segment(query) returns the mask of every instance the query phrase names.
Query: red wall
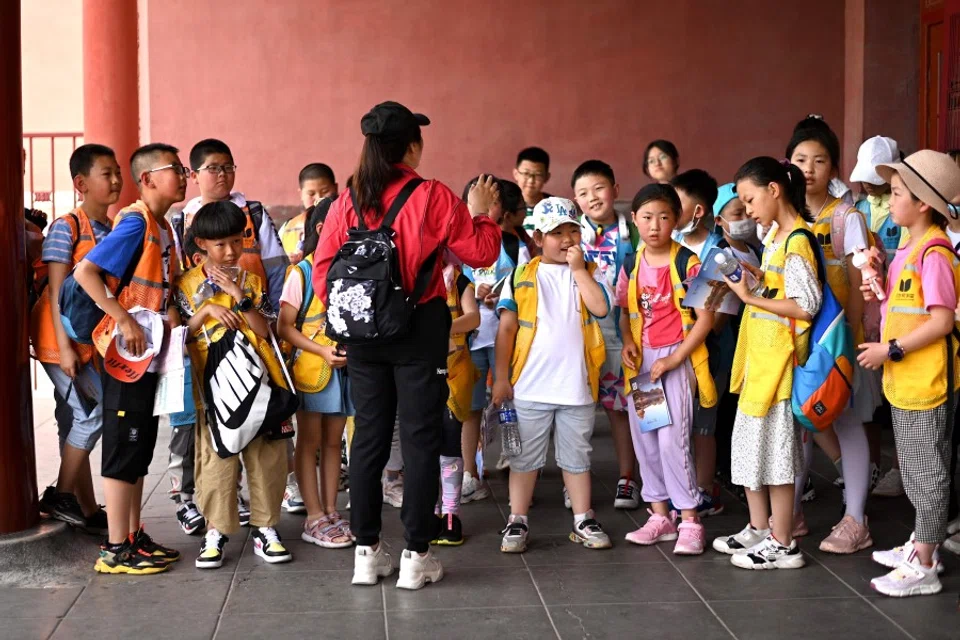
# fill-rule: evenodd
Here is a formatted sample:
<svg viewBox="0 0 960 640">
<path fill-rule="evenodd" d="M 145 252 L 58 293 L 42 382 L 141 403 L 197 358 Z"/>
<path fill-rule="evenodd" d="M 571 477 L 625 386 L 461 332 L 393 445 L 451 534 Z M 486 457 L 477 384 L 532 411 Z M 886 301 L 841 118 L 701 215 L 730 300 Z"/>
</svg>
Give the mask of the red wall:
<svg viewBox="0 0 960 640">
<path fill-rule="evenodd" d="M 483 170 L 509 177 L 517 151 L 527 145 L 543 145 L 553 157 L 551 192 L 567 194 L 571 172 L 580 161 L 596 156 L 613 164 L 627 200 L 644 181 L 640 156 L 648 140 L 663 136 L 678 144 L 683 168 L 703 167 L 725 182 L 743 161 L 757 154 L 781 155 L 794 123 L 810 112 L 821 112 L 842 136 L 844 69 L 844 4 L 835 0 L 808 0 L 803 3 L 771 3 L 767 0 L 674 0 L 667 2 L 548 0 L 466 2 L 362 0 L 348 2 L 284 0 L 169 0 L 148 4 L 150 138 L 179 145 L 186 152 L 200 137 L 221 137 L 232 146 L 239 169 L 237 187 L 269 204 L 296 204 L 296 172 L 309 161 L 325 161 L 333 166 L 342 185 L 355 162 L 362 142 L 358 119 L 376 102 L 393 98 L 429 115 L 435 123 L 426 129 L 422 174 L 445 181 L 458 191 L 469 177 Z"/>
</svg>

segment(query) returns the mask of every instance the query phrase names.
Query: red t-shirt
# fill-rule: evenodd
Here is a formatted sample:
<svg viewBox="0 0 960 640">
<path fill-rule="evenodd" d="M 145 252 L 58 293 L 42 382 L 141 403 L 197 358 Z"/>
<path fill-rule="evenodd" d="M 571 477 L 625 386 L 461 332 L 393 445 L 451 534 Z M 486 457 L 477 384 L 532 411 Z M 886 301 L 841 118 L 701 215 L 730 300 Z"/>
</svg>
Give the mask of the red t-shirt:
<svg viewBox="0 0 960 640">
<path fill-rule="evenodd" d="M 486 216 L 471 217 L 465 203 L 446 186 L 436 180 L 428 180 L 416 188 L 402 208 L 393 225 L 404 291 L 409 292 L 413 290 L 417 273 L 424 262 L 438 247 L 447 248 L 465 264 L 475 268 L 482 268 L 496 262 L 501 246 L 501 229 Z M 347 239 L 348 229 L 357 226 L 358 219 L 349 192 L 345 190 L 332 205 L 323 226 L 314 258 L 313 281 L 316 294 L 327 301 L 326 277 L 332 259 Z M 425 302 L 435 298 L 447 298 L 442 275 L 443 255 L 437 261 L 429 284 L 419 302 Z M 406 181 L 418 177 L 415 171 L 404 165 L 396 165 L 404 176 L 387 186 L 381 198 L 386 212 Z M 381 221 L 368 212 L 365 216 L 367 227 L 376 228 Z"/>
<path fill-rule="evenodd" d="M 642 340 L 643 346 L 657 348 L 677 344 L 683 340 L 682 319 L 673 299 L 673 285 L 671 280 L 669 264 L 659 267 L 650 267 L 641 251 L 640 257 L 641 261 L 637 281 L 637 295 L 640 312 L 644 317 Z M 621 268 L 616 291 L 617 305 L 626 310 L 629 306 L 627 297 L 630 279 Z M 689 267 L 687 278 L 695 277 L 699 271 L 700 265 Z"/>
</svg>

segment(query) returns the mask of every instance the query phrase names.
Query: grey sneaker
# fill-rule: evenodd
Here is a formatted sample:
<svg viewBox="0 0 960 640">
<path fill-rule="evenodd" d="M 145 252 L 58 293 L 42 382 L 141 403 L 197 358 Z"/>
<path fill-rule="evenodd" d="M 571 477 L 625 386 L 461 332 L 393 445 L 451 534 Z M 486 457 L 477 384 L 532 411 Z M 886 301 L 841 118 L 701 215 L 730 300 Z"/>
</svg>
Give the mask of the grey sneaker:
<svg viewBox="0 0 960 640">
<path fill-rule="evenodd" d="M 599 522 L 593 518 L 593 514 L 591 510 L 588 518 L 574 525 L 573 529 L 569 535 L 569 539 L 573 542 L 580 544 L 589 549 L 607 549 L 613 547 L 609 537 L 603 530 Z"/>
<path fill-rule="evenodd" d="M 728 536 L 722 536 L 714 539 L 713 543 L 713 547 L 716 551 L 730 555 L 745 554 L 752 548 L 764 540 L 771 533 L 770 529 L 760 530 L 753 528 L 749 523 L 743 530 L 736 534 Z"/>
<path fill-rule="evenodd" d="M 501 533 L 503 536 L 501 544 L 501 552 L 506 553 L 523 553 L 527 548 L 528 526 L 521 522 L 516 521 L 508 523 Z"/>
<path fill-rule="evenodd" d="M 905 495 L 900 469 L 891 468 L 880 480 L 877 485 L 870 494 L 877 497 L 899 497 Z"/>
<path fill-rule="evenodd" d="M 401 476 L 394 480 L 387 480 L 385 477 L 382 484 L 383 490 L 383 501 L 388 504 L 396 508 L 401 508 L 403 503 L 403 480 Z"/>
</svg>

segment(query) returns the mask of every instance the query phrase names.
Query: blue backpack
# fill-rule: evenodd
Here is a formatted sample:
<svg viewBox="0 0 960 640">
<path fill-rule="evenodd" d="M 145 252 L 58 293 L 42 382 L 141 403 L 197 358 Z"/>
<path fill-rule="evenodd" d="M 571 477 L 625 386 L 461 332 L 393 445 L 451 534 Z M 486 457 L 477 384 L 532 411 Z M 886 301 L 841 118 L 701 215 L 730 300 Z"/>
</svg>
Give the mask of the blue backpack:
<svg viewBox="0 0 960 640">
<path fill-rule="evenodd" d="M 796 235 L 805 235 L 815 251 L 818 279 L 822 287 L 822 306 L 811 322 L 809 343 L 810 347 L 809 357 L 803 365 L 795 364 L 793 374 L 792 397 L 792 408 L 795 420 L 809 431 L 818 432 L 826 430 L 848 406 L 851 397 L 854 366 L 853 334 L 842 306 L 836 298 L 827 281 L 822 250 L 814 235 L 807 229 L 798 229 L 789 235 L 787 243 Z M 791 327 L 795 329 L 795 322 L 791 320 Z"/>
</svg>

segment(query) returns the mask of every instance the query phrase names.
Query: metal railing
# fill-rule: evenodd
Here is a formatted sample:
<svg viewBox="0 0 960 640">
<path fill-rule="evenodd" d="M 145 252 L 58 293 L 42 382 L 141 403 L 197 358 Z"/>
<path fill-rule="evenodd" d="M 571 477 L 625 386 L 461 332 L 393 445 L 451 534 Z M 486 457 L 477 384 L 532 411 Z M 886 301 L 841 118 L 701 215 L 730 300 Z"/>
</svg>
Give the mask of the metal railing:
<svg viewBox="0 0 960 640">
<path fill-rule="evenodd" d="M 25 170 L 25 188 L 24 201 L 29 207 L 46 211 L 52 220 L 63 214 L 76 207 L 78 200 L 78 195 L 72 185 L 67 165 L 70 153 L 83 143 L 83 132 L 60 132 L 58 133 L 23 133 L 23 141 L 27 156 Z M 49 170 L 49 183 L 45 178 L 47 170 Z"/>
</svg>

